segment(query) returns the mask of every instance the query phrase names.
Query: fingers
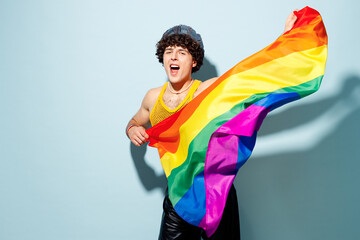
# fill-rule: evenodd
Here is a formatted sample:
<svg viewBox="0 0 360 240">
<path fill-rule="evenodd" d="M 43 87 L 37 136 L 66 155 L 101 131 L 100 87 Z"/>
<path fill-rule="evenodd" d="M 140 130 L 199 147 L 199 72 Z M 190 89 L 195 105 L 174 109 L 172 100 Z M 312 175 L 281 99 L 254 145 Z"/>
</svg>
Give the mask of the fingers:
<svg viewBox="0 0 360 240">
<path fill-rule="evenodd" d="M 290 30 L 294 25 L 297 19 L 297 16 L 295 15 L 295 11 L 298 11 L 298 9 L 295 9 L 294 11 L 290 13 L 286 20 L 285 25 L 285 26 L 284 32 L 286 32 Z"/>
<path fill-rule="evenodd" d="M 140 138 L 136 137 L 135 137 L 131 139 L 132 143 L 136 145 L 136 146 L 140 146 L 146 142 L 147 141 L 142 141 Z"/>
<path fill-rule="evenodd" d="M 300 11 L 298 10 L 300 9 L 296 9 L 290 14 L 289 18 L 290 16 L 290 22 L 291 20 L 294 24 L 297 19 L 297 17 L 295 13 L 296 12 Z"/>
<path fill-rule="evenodd" d="M 140 140 L 144 142 L 146 141 L 146 138 L 144 137 L 142 132 L 135 132 L 135 136 Z"/>
<path fill-rule="evenodd" d="M 134 127 L 129 130 L 129 137 L 133 144 L 137 145 L 135 146 L 140 146 L 145 143 L 146 143 L 146 139 L 149 138 L 149 137 L 144 128 L 140 126 L 136 127 Z"/>
<path fill-rule="evenodd" d="M 150 136 L 146 133 L 145 129 L 143 129 L 142 136 L 146 139 L 150 138 L 148 137 Z"/>
<path fill-rule="evenodd" d="M 286 24 L 294 23 L 296 21 L 297 17 L 294 12 L 291 12 L 288 17 L 286 21 Z"/>
</svg>

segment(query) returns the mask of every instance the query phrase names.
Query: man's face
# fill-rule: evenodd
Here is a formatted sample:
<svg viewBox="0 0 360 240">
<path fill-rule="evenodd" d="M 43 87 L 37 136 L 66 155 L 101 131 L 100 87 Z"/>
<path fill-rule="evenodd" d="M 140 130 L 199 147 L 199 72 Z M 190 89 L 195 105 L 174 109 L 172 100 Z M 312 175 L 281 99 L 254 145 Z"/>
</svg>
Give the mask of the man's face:
<svg viewBox="0 0 360 240">
<path fill-rule="evenodd" d="M 176 46 L 170 46 L 165 49 L 163 57 L 163 61 L 165 70 L 170 82 L 175 83 L 179 83 L 191 79 L 192 68 L 196 66 L 196 61 L 193 60 L 192 56 L 189 51 L 185 48 L 180 47 Z"/>
</svg>

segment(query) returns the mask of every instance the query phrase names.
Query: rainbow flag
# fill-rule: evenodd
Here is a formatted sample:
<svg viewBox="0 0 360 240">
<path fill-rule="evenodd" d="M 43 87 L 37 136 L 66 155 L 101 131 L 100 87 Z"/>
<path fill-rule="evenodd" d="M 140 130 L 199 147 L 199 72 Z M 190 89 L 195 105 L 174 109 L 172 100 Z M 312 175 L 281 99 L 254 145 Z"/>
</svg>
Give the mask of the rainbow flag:
<svg viewBox="0 0 360 240">
<path fill-rule="evenodd" d="M 180 111 L 147 130 L 149 136 L 150 146 L 157 147 L 168 182 L 169 197 L 178 215 L 191 224 L 201 227 L 205 230 L 207 236 L 211 236 L 216 230 L 219 224 L 230 188 L 238 170 L 247 160 L 251 154 L 255 143 L 257 131 L 268 112 L 284 104 L 304 97 L 318 90 L 324 74 L 327 52 L 327 35 L 321 16 L 316 10 L 307 7 L 295 13 L 298 18 L 293 28 L 279 37 L 275 42 L 264 49 L 239 63 L 223 75 L 214 83 L 190 102 Z"/>
</svg>

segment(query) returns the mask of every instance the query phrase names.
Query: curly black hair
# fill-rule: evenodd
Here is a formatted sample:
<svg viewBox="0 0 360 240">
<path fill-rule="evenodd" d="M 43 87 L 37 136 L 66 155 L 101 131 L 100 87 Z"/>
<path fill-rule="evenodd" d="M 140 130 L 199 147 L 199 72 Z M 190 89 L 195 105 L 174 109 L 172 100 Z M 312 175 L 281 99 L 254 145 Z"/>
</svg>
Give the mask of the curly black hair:
<svg viewBox="0 0 360 240">
<path fill-rule="evenodd" d="M 164 37 L 157 43 L 156 48 L 157 46 L 156 54 L 159 61 L 159 62 L 163 64 L 163 55 L 166 48 L 170 46 L 178 46 L 184 48 L 185 48 L 189 51 L 192 56 L 194 61 L 196 61 L 196 66 L 192 68 L 192 73 L 193 73 L 199 70 L 203 63 L 204 53 L 203 47 L 202 49 L 200 45 L 200 44 L 189 35 L 183 34 L 174 34 Z"/>
</svg>

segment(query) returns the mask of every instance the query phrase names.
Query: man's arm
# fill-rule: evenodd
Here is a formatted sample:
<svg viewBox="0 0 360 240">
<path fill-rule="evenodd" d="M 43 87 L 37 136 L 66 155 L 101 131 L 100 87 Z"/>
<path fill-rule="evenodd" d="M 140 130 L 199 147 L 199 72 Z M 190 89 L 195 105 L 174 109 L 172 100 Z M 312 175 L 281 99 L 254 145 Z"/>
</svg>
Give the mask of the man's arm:
<svg viewBox="0 0 360 240">
<path fill-rule="evenodd" d="M 126 128 L 126 133 L 129 138 L 134 145 L 139 146 L 145 143 L 147 138 L 149 138 L 148 134 L 144 131 L 149 127 L 150 123 L 150 110 L 155 103 L 156 102 L 158 89 L 152 89 L 147 92 L 147 93 L 144 98 L 138 111 L 134 116 L 129 122 Z"/>
</svg>

